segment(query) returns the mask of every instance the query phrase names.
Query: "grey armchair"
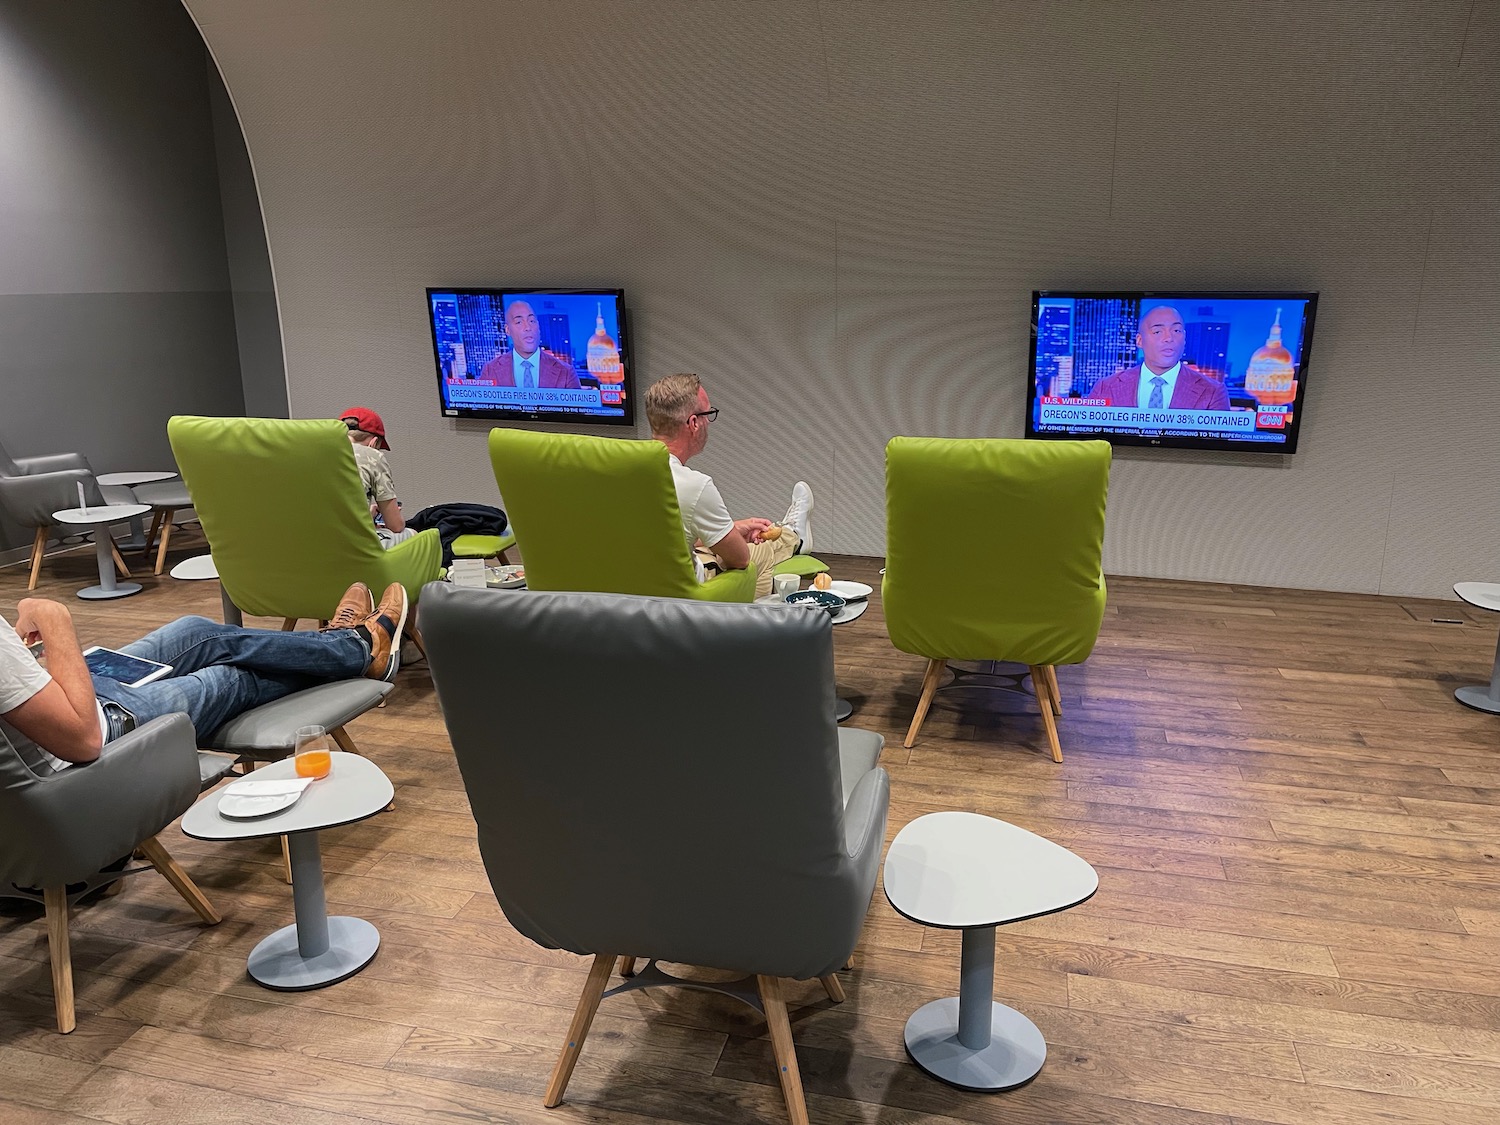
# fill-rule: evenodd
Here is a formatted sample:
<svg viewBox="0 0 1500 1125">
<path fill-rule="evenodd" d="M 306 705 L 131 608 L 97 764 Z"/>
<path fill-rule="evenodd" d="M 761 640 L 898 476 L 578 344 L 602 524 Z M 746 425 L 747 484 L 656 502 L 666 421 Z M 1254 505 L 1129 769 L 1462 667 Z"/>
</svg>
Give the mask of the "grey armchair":
<svg viewBox="0 0 1500 1125">
<path fill-rule="evenodd" d="M 872 732 L 835 726 L 831 619 L 797 607 L 709 603 L 613 594 L 469 590 L 434 582 L 424 590 L 420 612 L 436 689 L 476 822 L 482 857 L 502 909 L 519 932 L 545 947 L 594 956 L 593 963 L 544 1102 L 559 1104 L 602 995 L 681 981 L 658 968 L 655 960 L 735 971 L 756 977 L 717 987 L 765 1013 L 789 1114 L 795 1124 L 807 1119 L 782 982 L 819 978 L 835 1002 L 844 998 L 836 974 L 853 952 L 871 899 L 884 834 L 889 793 L 887 773 L 875 764 L 884 740 Z M 616 957 L 632 967 L 637 954 L 653 959 L 644 971 L 605 993 Z"/>
<path fill-rule="evenodd" d="M 27 590 L 34 590 L 50 529 L 55 525 L 53 512 L 78 506 L 78 484 L 83 483 L 86 500 L 91 507 L 109 502 L 128 502 L 133 498 L 127 489 L 116 489 L 112 496 L 101 489 L 87 460 L 82 454 L 70 453 L 14 459 L 0 445 L 0 510 L 21 527 L 35 529 Z M 128 576 L 122 560 L 116 550 L 116 565 Z"/>
<path fill-rule="evenodd" d="M 131 871 L 100 873 L 106 864 L 136 849 L 166 878 L 206 923 L 217 924 L 221 917 L 154 836 L 194 803 L 200 788 L 198 760 L 193 728 L 186 714 L 159 718 L 110 743 L 104 755 L 92 764 L 51 773 L 35 767 L 34 745 L 0 722 L 0 886 L 12 893 L 23 888 L 41 888 L 45 908 L 58 1031 L 71 1032 L 75 1024 L 68 928 L 69 901 Z"/>
</svg>

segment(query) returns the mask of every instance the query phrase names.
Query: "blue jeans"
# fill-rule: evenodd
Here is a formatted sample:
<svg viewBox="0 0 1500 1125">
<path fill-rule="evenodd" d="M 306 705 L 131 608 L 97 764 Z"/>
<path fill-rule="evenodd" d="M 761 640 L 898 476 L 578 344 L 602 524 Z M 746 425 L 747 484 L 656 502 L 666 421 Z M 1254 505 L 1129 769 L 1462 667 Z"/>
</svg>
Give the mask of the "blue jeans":
<svg viewBox="0 0 1500 1125">
<path fill-rule="evenodd" d="M 200 739 L 207 738 L 222 724 L 252 708 L 318 684 L 362 676 L 372 658 L 368 644 L 353 628 L 318 632 L 282 632 L 222 624 L 202 617 L 184 617 L 122 648 L 121 652 L 172 665 L 173 671 L 161 679 L 133 688 L 99 675 L 91 677 L 99 700 L 119 705 L 140 725 L 167 713 L 187 712 Z"/>
</svg>

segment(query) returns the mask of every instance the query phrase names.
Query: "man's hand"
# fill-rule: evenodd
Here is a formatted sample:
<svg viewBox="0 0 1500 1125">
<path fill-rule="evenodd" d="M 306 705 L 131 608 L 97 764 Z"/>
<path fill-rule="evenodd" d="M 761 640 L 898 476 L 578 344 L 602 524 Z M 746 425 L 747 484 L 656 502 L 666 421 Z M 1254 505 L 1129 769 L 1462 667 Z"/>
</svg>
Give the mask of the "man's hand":
<svg viewBox="0 0 1500 1125">
<path fill-rule="evenodd" d="M 65 605 L 49 599 L 37 598 L 26 598 L 17 603 L 15 631 L 25 645 L 30 646 L 58 635 L 62 629 L 72 635 L 71 616 Z"/>
<path fill-rule="evenodd" d="M 762 542 L 762 533 L 773 525 L 771 520 L 756 517 L 738 520 L 734 522 L 734 528 L 748 544 Z"/>
</svg>

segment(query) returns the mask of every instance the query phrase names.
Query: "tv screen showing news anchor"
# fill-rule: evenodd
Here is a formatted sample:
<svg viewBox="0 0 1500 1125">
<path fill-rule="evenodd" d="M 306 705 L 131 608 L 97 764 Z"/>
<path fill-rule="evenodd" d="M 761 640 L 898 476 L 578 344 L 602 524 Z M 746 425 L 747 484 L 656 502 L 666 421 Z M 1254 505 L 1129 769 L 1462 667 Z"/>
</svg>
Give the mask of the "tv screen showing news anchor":
<svg viewBox="0 0 1500 1125">
<path fill-rule="evenodd" d="M 533 421 L 633 423 L 633 399 L 622 290 L 427 289 L 427 299 L 442 407 L 444 415 Z"/>
<path fill-rule="evenodd" d="M 1317 296 L 1313 293 L 1046 292 L 1033 294 L 1033 360 L 1026 436 L 1071 439 L 1100 438 L 1119 444 L 1286 453 L 1295 452 Z"/>
</svg>

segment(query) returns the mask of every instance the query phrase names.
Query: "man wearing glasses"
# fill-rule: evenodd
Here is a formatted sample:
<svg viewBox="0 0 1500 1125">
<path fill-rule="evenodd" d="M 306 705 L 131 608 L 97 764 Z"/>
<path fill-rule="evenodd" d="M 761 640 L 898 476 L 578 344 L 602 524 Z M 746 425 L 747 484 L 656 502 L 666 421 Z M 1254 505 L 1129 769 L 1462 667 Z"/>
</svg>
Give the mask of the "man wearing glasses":
<svg viewBox="0 0 1500 1125">
<path fill-rule="evenodd" d="M 797 553 L 810 551 L 810 516 L 814 500 L 809 485 L 800 481 L 794 486 L 791 505 L 782 520 L 780 538 L 770 539 L 764 534 L 775 525 L 761 517 L 733 520 L 711 476 L 687 467 L 686 462 L 705 448 L 710 426 L 719 413 L 713 406 L 697 374 L 672 374 L 649 386 L 643 398 L 653 438 L 667 446 L 685 534 L 701 582 L 710 570 L 742 570 L 753 563 L 757 570 L 756 596 L 770 593 L 773 567 Z"/>
</svg>

